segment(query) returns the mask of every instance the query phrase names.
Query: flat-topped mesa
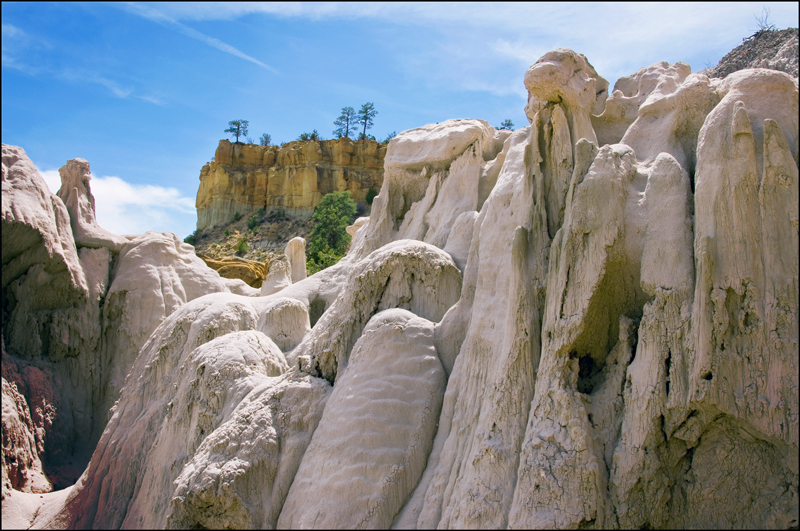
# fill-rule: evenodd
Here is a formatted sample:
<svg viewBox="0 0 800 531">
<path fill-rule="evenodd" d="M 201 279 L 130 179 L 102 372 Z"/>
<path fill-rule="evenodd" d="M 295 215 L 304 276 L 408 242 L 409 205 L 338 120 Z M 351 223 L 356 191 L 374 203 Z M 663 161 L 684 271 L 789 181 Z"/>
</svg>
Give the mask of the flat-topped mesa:
<svg viewBox="0 0 800 531">
<path fill-rule="evenodd" d="M 349 191 L 354 201 L 364 206 L 370 189 L 379 191 L 383 181 L 383 170 L 386 145 L 372 140 L 353 141 L 347 138 L 331 140 L 290 142 L 281 147 L 235 143 L 221 139 L 213 161 L 202 167 L 196 203 L 198 215 L 197 229 L 202 230 L 230 222 L 237 212 L 243 216 L 265 207 L 269 210 L 282 210 L 288 215 L 299 218 L 309 218 L 325 193 Z"/>
</svg>

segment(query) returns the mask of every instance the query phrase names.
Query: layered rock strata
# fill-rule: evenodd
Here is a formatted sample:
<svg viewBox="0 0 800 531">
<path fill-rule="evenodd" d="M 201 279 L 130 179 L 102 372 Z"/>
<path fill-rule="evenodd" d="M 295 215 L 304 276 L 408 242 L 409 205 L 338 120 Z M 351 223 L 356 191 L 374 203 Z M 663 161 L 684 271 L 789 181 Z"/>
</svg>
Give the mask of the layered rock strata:
<svg viewBox="0 0 800 531">
<path fill-rule="evenodd" d="M 338 264 L 295 283 L 288 260 L 279 271 L 284 286 L 259 298 L 218 292 L 186 302 L 163 319 L 138 353 L 90 464 L 48 527 L 549 528 L 792 528 L 798 523 L 799 372 L 798 319 L 798 81 L 781 71 L 744 69 L 720 81 L 689 72 L 686 65 L 657 63 L 619 81 L 613 92 L 582 55 L 563 49 L 548 53 L 527 71 L 529 128 L 498 132 L 481 120 L 452 120 L 404 132 L 390 142 L 385 159 L 385 178 L 369 219 L 354 228 L 350 251 Z"/>
<path fill-rule="evenodd" d="M 262 146 L 220 141 L 213 160 L 202 168 L 196 203 L 198 215 L 197 229 L 202 230 L 231 222 L 237 212 L 243 217 L 263 209 L 280 210 L 292 216 L 310 217 L 314 208 L 326 193 L 349 191 L 353 200 L 366 207 L 367 192 L 380 190 L 383 178 L 383 163 L 387 145 L 371 140 L 353 141 L 347 138 L 332 140 L 290 142 L 282 146 Z"/>
</svg>

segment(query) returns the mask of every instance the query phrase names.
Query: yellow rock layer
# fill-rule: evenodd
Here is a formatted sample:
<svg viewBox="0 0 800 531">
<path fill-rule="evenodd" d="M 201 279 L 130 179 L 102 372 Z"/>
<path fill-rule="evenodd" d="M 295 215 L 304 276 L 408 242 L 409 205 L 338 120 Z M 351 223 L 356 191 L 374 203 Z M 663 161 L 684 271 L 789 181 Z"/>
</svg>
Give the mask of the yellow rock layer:
<svg viewBox="0 0 800 531">
<path fill-rule="evenodd" d="M 211 268 L 217 271 L 222 277 L 232 279 L 240 279 L 252 287 L 256 288 L 260 288 L 266 275 L 267 267 L 267 262 L 259 262 L 237 257 L 228 257 L 219 259 L 215 259 L 200 255 L 198 256 Z"/>
<path fill-rule="evenodd" d="M 346 138 L 331 140 L 290 142 L 282 147 L 232 143 L 221 139 L 213 161 L 202 167 L 196 203 L 198 214 L 197 228 L 201 230 L 230 222 L 238 211 L 243 216 L 263 208 L 281 208 L 294 215 L 309 215 L 325 194 L 337 191 L 349 191 L 355 202 L 365 204 L 368 191 L 371 187 L 379 192 L 383 177 L 383 165 L 387 145 L 371 140 L 352 141 Z"/>
</svg>

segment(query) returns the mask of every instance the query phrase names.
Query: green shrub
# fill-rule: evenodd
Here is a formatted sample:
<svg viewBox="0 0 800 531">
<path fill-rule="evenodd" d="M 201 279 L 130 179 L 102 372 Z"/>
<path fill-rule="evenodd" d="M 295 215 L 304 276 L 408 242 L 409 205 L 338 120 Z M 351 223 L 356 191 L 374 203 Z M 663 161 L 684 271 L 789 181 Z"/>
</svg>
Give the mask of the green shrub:
<svg viewBox="0 0 800 531">
<path fill-rule="evenodd" d="M 248 220 L 247 225 L 249 229 L 255 229 L 259 222 L 259 214 L 255 214 Z"/>
<path fill-rule="evenodd" d="M 244 238 L 241 238 L 237 244 L 236 247 L 236 251 L 241 254 L 245 254 L 249 250 L 249 246 L 247 242 Z"/>
<path fill-rule="evenodd" d="M 366 196 L 366 200 L 367 204 L 372 205 L 374 199 L 378 194 L 378 193 L 373 186 L 370 186 L 370 187 L 367 192 Z"/>
<path fill-rule="evenodd" d="M 346 254 L 351 238 L 345 228 L 354 221 L 357 210 L 356 204 L 350 197 L 349 192 L 334 192 L 323 197 L 321 201 L 314 210 L 312 220 L 315 224 L 310 234 L 307 249 L 307 270 L 312 273 L 326 268 L 334 264 Z"/>
<path fill-rule="evenodd" d="M 196 245 L 197 238 L 199 237 L 198 231 L 197 230 L 191 234 L 184 239 L 183 241 L 188 244 L 192 245 Z"/>
<path fill-rule="evenodd" d="M 242 216 L 241 215 L 238 211 L 234 213 L 233 220 L 235 222 L 236 222 L 240 220 Z"/>
<path fill-rule="evenodd" d="M 230 235 L 230 229 L 228 228 L 226 228 L 224 232 L 224 234 L 226 237 Z"/>
</svg>

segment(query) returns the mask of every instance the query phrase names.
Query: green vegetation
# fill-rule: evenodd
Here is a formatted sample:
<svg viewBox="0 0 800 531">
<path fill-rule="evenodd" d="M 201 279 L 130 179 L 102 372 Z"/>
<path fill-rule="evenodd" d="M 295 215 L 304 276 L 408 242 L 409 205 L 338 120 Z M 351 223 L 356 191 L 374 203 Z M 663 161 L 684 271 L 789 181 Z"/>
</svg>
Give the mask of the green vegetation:
<svg viewBox="0 0 800 531">
<path fill-rule="evenodd" d="M 311 133 L 302 133 L 298 138 L 298 140 L 305 141 L 318 141 L 322 140 L 319 134 L 315 128 Z"/>
<path fill-rule="evenodd" d="M 367 192 L 366 196 L 366 200 L 367 204 L 372 205 L 374 199 L 378 194 L 378 193 L 373 186 L 370 186 L 370 187 Z"/>
<path fill-rule="evenodd" d="M 307 270 L 309 274 L 313 274 L 338 262 L 345 254 L 350 243 L 351 237 L 346 231 L 346 227 L 353 223 L 357 211 L 355 202 L 350 198 L 349 192 L 334 192 L 324 196 L 319 204 L 315 207 L 312 219 L 315 225 L 310 235 L 307 250 Z"/>
<path fill-rule="evenodd" d="M 196 243 L 197 239 L 201 236 L 202 232 L 195 230 L 194 232 L 185 238 L 184 238 L 183 242 L 194 246 Z"/>
<path fill-rule="evenodd" d="M 229 128 L 223 132 L 230 133 L 236 137 L 236 141 L 238 144 L 240 136 L 246 137 L 248 133 L 248 127 L 249 123 L 247 120 L 243 120 L 233 120 L 229 122 Z"/>
<path fill-rule="evenodd" d="M 355 128 L 355 110 L 351 107 L 344 107 L 340 116 L 333 124 L 339 127 L 332 132 L 338 138 L 346 137 L 350 139 L 351 130 Z"/>
<path fill-rule="evenodd" d="M 505 119 L 501 124 L 498 128 L 498 129 L 503 130 L 513 130 L 514 125 L 512 121 L 509 119 Z"/>
<path fill-rule="evenodd" d="M 271 137 L 269 134 L 265 133 L 259 138 L 259 144 L 262 146 L 269 146 L 271 142 Z"/>
<path fill-rule="evenodd" d="M 230 234 L 230 229 L 228 228 L 226 228 L 224 232 L 225 236 L 229 236 Z"/>
<path fill-rule="evenodd" d="M 260 217 L 258 213 L 256 213 L 248 220 L 247 225 L 249 229 L 255 229 L 255 228 L 259 223 L 259 217 Z"/>
<path fill-rule="evenodd" d="M 369 138 L 365 131 L 373 126 L 373 119 L 378 113 L 374 108 L 373 102 L 368 102 L 363 104 L 361 108 L 357 113 L 356 122 L 363 126 L 363 129 L 359 137 L 360 139 Z M 372 137 L 373 141 L 374 137 Z"/>
<path fill-rule="evenodd" d="M 375 137 L 367 134 L 367 130 L 373 126 L 373 118 L 379 113 L 375 110 L 372 102 L 368 102 L 363 104 L 360 110 L 356 112 L 352 107 L 346 107 L 342 108 L 342 113 L 334 123 L 338 128 L 334 130 L 333 134 L 338 138 L 346 137 L 350 139 L 351 130 L 355 130 L 358 126 L 363 130 L 359 133 L 358 140 L 367 139 L 375 140 Z M 386 141 L 390 140 L 396 133 L 392 132 L 389 136 Z"/>
<path fill-rule="evenodd" d="M 245 254 L 249 249 L 249 246 L 245 238 L 241 238 L 237 244 L 236 247 L 236 251 L 241 254 Z"/>
<path fill-rule="evenodd" d="M 391 131 L 393 132 L 389 133 L 385 140 L 382 142 L 387 143 L 397 135 L 396 131 Z"/>
<path fill-rule="evenodd" d="M 240 220 L 242 216 L 241 215 L 238 211 L 234 214 L 233 218 L 233 222 L 236 222 Z"/>
</svg>

